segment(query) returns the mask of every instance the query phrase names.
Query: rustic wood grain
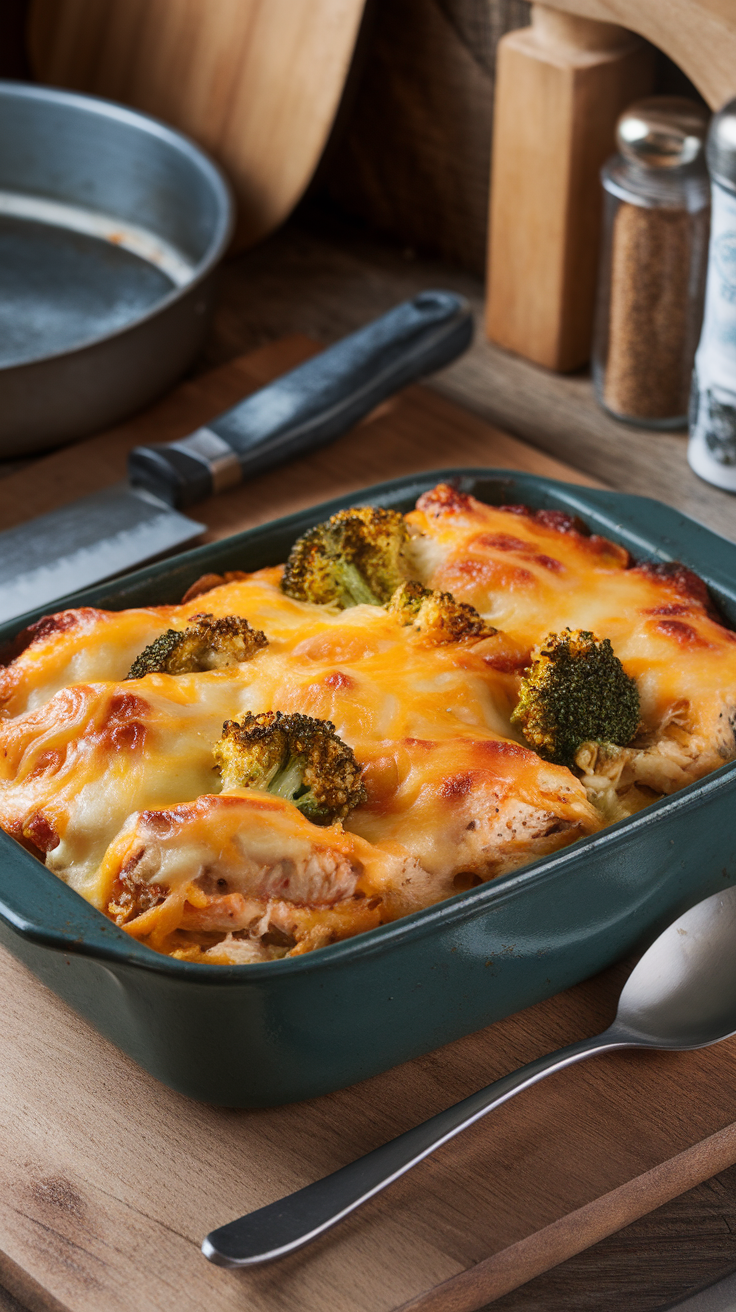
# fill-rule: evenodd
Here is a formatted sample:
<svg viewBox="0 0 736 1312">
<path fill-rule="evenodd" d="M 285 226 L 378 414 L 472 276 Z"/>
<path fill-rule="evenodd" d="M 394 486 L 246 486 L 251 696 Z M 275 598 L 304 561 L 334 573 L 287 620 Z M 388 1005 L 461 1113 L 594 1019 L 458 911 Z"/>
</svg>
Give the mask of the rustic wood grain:
<svg viewBox="0 0 736 1312">
<path fill-rule="evenodd" d="M 197 1248 L 204 1231 L 326 1173 L 518 1064 L 605 1023 L 622 975 L 618 969 L 442 1050 L 330 1097 L 272 1111 L 236 1112 L 196 1104 L 168 1091 L 94 1033 L 5 953 L 0 960 L 0 985 L 6 1000 L 0 1046 L 5 1091 L 0 1117 L 5 1146 L 0 1165 L 0 1230 L 3 1250 L 17 1272 L 14 1292 L 26 1301 L 18 1271 L 27 1273 L 29 1294 L 41 1287 L 50 1296 L 42 1311 L 105 1312 L 226 1312 L 246 1306 L 252 1312 L 387 1312 L 403 1303 L 426 1309 L 480 1308 L 489 1291 L 482 1283 L 474 1300 L 448 1301 L 429 1292 L 433 1286 L 466 1270 L 484 1273 L 488 1253 L 498 1253 L 506 1289 L 513 1287 L 515 1270 L 508 1271 L 509 1245 L 521 1245 L 516 1283 L 530 1275 L 535 1242 L 527 1238 L 541 1228 L 542 1260 L 550 1262 L 550 1232 L 543 1228 L 617 1188 L 621 1217 L 638 1214 L 644 1170 L 666 1179 L 674 1171 L 667 1157 L 731 1123 L 735 1110 L 736 1045 L 733 1041 L 698 1054 L 616 1054 L 564 1072 L 498 1111 L 307 1251 L 269 1267 L 238 1274 L 210 1267 Z M 722 1142 L 700 1148 L 703 1174 L 725 1165 Z M 683 1189 L 694 1181 L 685 1172 L 676 1183 Z M 726 1156 L 736 1157 L 733 1129 Z"/>
<path fill-rule="evenodd" d="M 625 1307 L 627 1312 L 660 1312 L 732 1273 L 736 1264 L 736 1167 L 732 1167 L 564 1263 L 491 1303 L 493 1312 L 612 1312 L 613 1308 Z M 715 1304 L 725 1312 L 726 1300 Z"/>
<path fill-rule="evenodd" d="M 480 325 L 483 309 L 482 283 L 464 271 L 438 261 L 407 253 L 311 206 L 262 246 L 228 262 L 223 271 L 218 314 L 202 364 L 210 367 L 289 332 L 300 332 L 327 344 L 424 288 L 445 286 L 468 296 Z M 688 467 L 686 433 L 660 433 L 616 421 L 597 405 L 588 372 L 559 376 L 488 343 L 478 327 L 474 343 L 463 357 L 431 379 L 428 386 L 493 424 L 616 489 L 663 500 L 729 538 L 736 538 L 736 499 L 698 478 Z"/>
<path fill-rule="evenodd" d="M 618 23 L 643 36 L 666 53 L 685 73 L 714 110 L 734 95 L 734 61 L 736 57 L 736 11 L 731 0 L 646 0 L 544 0 L 550 7 L 601 21 Z"/>
<path fill-rule="evenodd" d="M 196 515 L 209 528 L 204 540 L 212 540 L 335 496 L 352 492 L 372 483 L 419 470 L 464 465 L 526 469 L 568 481 L 590 483 L 594 480 L 528 447 L 443 398 L 417 386 L 382 407 L 364 423 L 328 447 L 262 475 L 237 488 L 197 505 Z M 309 339 L 294 335 L 183 384 L 152 408 L 108 432 L 55 452 L 0 481 L 0 522 L 6 528 L 124 478 L 127 452 L 141 442 L 174 440 L 186 435 L 279 373 L 295 366 L 318 349 Z"/>
<path fill-rule="evenodd" d="M 492 110 L 496 43 L 503 33 L 529 22 L 528 0 L 388 0 L 374 0 L 370 38 L 362 76 L 343 136 L 319 177 L 324 192 L 342 209 L 399 238 L 408 245 L 433 252 L 482 274 L 485 257 Z"/>
<path fill-rule="evenodd" d="M 651 47 L 631 45 L 632 28 L 673 55 L 705 95 L 718 97 L 712 71 L 724 46 L 729 52 L 728 92 L 733 93 L 732 61 L 736 50 L 736 9 L 722 0 L 695 0 L 664 6 L 657 0 L 558 0 L 552 5 L 533 5 L 533 26 L 505 35 L 498 45 L 490 206 L 489 281 L 486 326 L 489 339 L 541 365 L 564 372 L 580 367 L 590 356 L 597 276 L 602 204 L 599 175 L 602 164 L 615 148 L 614 130 L 617 117 L 631 102 L 654 90 L 655 64 Z M 710 38 L 706 48 L 702 43 L 704 29 Z"/>
<path fill-rule="evenodd" d="M 579 1244 L 601 1233 L 600 1211 L 620 1225 L 662 1196 L 722 1167 L 736 1147 L 736 1041 L 690 1054 L 608 1054 L 535 1087 L 454 1142 L 314 1246 L 271 1267 L 238 1273 L 211 1267 L 198 1246 L 205 1231 L 336 1168 L 520 1064 L 609 1023 L 626 968 L 620 967 L 483 1031 L 345 1091 L 305 1104 L 250 1113 L 199 1105 L 165 1089 L 94 1032 L 5 952 L 0 958 L 2 1102 L 0 1106 L 0 1280 L 34 1312 L 243 1312 L 388 1312 L 415 1299 L 415 1308 L 446 1306 L 431 1290 L 454 1278 L 503 1270 L 506 1290 Z M 437 458 L 522 467 L 581 478 L 420 387 L 334 446 L 240 491 L 229 510 L 205 515 L 214 536 L 369 479 L 438 463 Z M 1 514 L 25 513 L 117 478 L 128 446 L 148 436 L 170 437 L 210 418 L 217 409 L 315 349 L 304 339 L 292 338 L 186 383 L 157 407 L 106 436 L 50 456 L 0 483 Z M 489 1287 L 482 1284 L 459 1306 L 480 1307 Z"/>
<path fill-rule="evenodd" d="M 533 5 L 533 25 L 504 36 L 498 44 L 491 189 L 486 330 L 490 340 L 548 368 L 566 372 L 584 365 L 590 356 L 597 279 L 602 208 L 600 168 L 615 149 L 615 124 L 620 114 L 632 101 L 653 91 L 656 66 L 651 48 L 621 27 L 563 15 L 542 5 Z"/>
<path fill-rule="evenodd" d="M 251 244 L 283 221 L 308 185 L 329 134 L 348 73 L 365 0 L 162 0 L 32 0 L 29 31 L 32 66 L 39 81 L 93 93 L 137 107 L 188 133 L 220 161 L 232 182 L 239 204 L 238 245 Z"/>
<path fill-rule="evenodd" d="M 352 80 L 353 97 L 347 97 L 341 112 L 343 132 L 333 142 L 314 182 L 323 198 L 375 229 L 380 228 L 414 251 L 435 254 L 482 276 L 486 265 L 489 172 L 497 44 L 504 33 L 529 25 L 531 8 L 527 0 L 372 0 L 360 76 Z M 665 94 L 698 95 L 686 76 L 662 53 L 651 48 L 657 67 L 656 91 Z"/>
<path fill-rule="evenodd" d="M 623 1228 L 628 1224 L 706 1180 L 717 1170 L 733 1165 L 736 1160 L 736 1125 L 731 1124 L 657 1167 L 505 1249 L 423 1295 L 404 1304 L 400 1312 L 475 1312 L 526 1282 Z"/>
</svg>

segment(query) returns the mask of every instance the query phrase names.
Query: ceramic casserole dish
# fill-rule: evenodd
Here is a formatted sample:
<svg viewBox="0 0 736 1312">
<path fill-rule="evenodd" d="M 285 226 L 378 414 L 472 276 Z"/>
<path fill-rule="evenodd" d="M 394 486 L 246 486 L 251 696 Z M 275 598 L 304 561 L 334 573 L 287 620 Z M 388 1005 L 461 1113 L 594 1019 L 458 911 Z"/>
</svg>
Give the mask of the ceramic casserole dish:
<svg viewBox="0 0 736 1312">
<path fill-rule="evenodd" d="M 235 1107 L 262 1107 L 312 1097 L 346 1086 L 480 1028 L 588 977 L 646 942 L 677 913 L 736 879 L 736 858 L 731 833 L 736 777 L 736 761 L 629 818 L 543 859 L 393 923 L 305 955 L 270 962 L 229 966 L 191 963 L 159 954 L 134 941 L 0 830 L 0 942 L 102 1033 L 168 1086 L 198 1099 Z M 736 547 L 674 510 L 652 500 L 503 471 L 450 469 L 395 480 L 200 548 L 64 599 L 64 606 L 91 605 L 112 609 L 176 602 L 202 573 L 257 569 L 284 560 L 295 538 L 345 505 L 371 503 L 408 511 L 420 495 L 442 480 L 488 503 L 560 509 L 582 517 L 593 531 L 624 545 L 637 560 L 681 561 L 703 577 L 727 622 L 736 628 Z M 41 611 L 0 628 L 3 647 Z"/>
</svg>

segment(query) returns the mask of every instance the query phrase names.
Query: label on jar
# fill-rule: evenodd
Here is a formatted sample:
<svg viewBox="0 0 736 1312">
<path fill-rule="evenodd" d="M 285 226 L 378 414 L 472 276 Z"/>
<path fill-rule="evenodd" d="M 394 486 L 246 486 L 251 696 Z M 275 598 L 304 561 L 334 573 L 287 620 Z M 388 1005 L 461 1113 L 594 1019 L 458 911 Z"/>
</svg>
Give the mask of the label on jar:
<svg viewBox="0 0 736 1312">
<path fill-rule="evenodd" d="M 691 393 L 689 463 L 700 477 L 727 490 L 736 491 L 736 195 L 714 182 L 710 246 L 703 327 L 695 361 Z"/>
</svg>

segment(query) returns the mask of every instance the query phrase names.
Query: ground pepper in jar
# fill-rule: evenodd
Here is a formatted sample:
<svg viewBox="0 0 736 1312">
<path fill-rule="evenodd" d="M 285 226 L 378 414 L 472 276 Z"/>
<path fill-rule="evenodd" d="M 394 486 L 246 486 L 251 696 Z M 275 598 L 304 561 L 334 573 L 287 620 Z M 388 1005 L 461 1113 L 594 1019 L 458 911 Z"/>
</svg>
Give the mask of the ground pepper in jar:
<svg viewBox="0 0 736 1312">
<path fill-rule="evenodd" d="M 707 111 L 682 98 L 653 97 L 634 105 L 620 118 L 616 133 L 620 152 L 605 164 L 601 177 L 606 194 L 605 229 L 593 355 L 594 379 L 599 402 L 616 417 L 659 428 L 680 427 L 686 424 L 691 373 L 702 315 L 709 221 L 709 186 L 703 156 L 703 140 L 707 126 Z"/>
</svg>

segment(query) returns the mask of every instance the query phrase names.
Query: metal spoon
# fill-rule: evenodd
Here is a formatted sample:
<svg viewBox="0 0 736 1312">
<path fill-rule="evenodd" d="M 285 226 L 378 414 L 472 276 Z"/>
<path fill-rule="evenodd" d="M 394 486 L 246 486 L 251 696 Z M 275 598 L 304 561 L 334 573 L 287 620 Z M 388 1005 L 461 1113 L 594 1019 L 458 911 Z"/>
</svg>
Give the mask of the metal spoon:
<svg viewBox="0 0 736 1312">
<path fill-rule="evenodd" d="M 736 886 L 700 902 L 668 927 L 652 944 L 632 972 L 622 992 L 614 1023 L 601 1034 L 575 1043 L 533 1061 L 319 1181 L 211 1232 L 202 1243 L 204 1255 L 215 1264 L 230 1267 L 254 1265 L 281 1257 L 310 1242 L 467 1127 L 510 1098 L 554 1072 L 599 1053 L 618 1048 L 688 1050 L 708 1046 L 736 1033 Z"/>
</svg>

